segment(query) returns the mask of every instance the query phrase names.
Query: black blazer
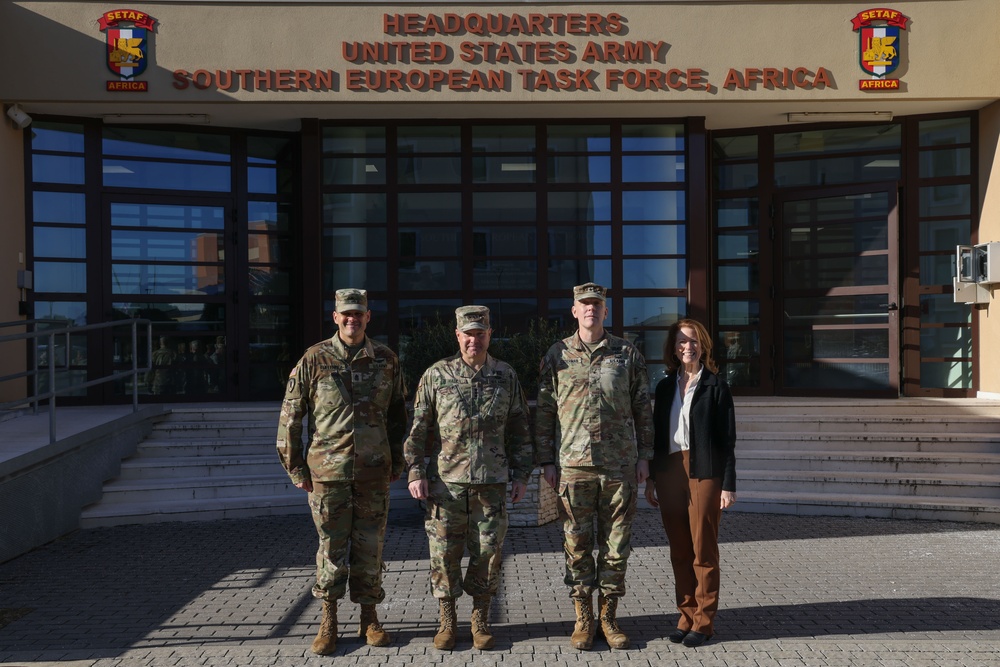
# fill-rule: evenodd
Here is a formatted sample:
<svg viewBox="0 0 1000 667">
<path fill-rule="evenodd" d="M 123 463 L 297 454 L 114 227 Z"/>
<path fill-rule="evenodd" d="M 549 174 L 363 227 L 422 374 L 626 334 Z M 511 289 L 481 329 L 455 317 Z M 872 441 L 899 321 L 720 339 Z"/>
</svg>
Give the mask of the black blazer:
<svg viewBox="0 0 1000 667">
<path fill-rule="evenodd" d="M 729 385 L 717 375 L 703 367 L 701 378 L 693 396 L 690 415 L 690 477 L 699 479 L 722 478 L 722 490 L 736 492 L 735 452 L 736 434 L 734 404 Z M 669 426 L 670 411 L 677 385 L 677 370 L 658 383 L 655 392 L 654 417 L 654 458 L 650 473 L 655 477 L 656 471 L 665 469 L 669 452 Z"/>
</svg>

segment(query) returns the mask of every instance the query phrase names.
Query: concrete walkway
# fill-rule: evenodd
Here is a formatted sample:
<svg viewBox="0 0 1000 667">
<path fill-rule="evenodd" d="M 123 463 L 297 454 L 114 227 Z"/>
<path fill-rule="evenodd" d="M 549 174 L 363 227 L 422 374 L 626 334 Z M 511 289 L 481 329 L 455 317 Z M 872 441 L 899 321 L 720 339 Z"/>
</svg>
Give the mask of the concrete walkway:
<svg viewBox="0 0 1000 667">
<path fill-rule="evenodd" d="M 620 609 L 621 625 L 634 639 L 631 651 L 611 650 L 598 639 L 593 652 L 578 652 L 567 644 L 574 616 L 562 580 L 561 534 L 558 525 L 512 529 L 506 546 L 502 588 L 491 611 L 498 648 L 488 652 L 475 651 L 467 639 L 452 652 L 436 652 L 431 641 L 436 625 L 436 605 L 429 595 L 427 543 L 418 509 L 392 510 L 386 552 L 386 600 L 379 613 L 396 640 L 389 648 L 370 648 L 356 639 L 357 606 L 342 603 L 337 655 L 321 658 L 308 652 L 321 604 L 310 596 L 316 535 L 307 515 L 195 523 L 165 523 L 81 531 L 0 566 L 0 664 L 73 667 L 188 665 L 231 666 L 288 665 L 558 665 L 613 664 L 633 666 L 686 665 L 805 667 L 868 665 L 899 667 L 1000 665 L 1000 527 L 993 525 L 728 513 L 722 524 L 723 589 L 716 638 L 700 649 L 686 649 L 665 640 L 675 623 L 669 556 L 657 513 L 640 509 L 628 580 L 631 588 Z M 459 604 L 461 630 L 465 631 L 472 601 L 464 597 Z"/>
</svg>

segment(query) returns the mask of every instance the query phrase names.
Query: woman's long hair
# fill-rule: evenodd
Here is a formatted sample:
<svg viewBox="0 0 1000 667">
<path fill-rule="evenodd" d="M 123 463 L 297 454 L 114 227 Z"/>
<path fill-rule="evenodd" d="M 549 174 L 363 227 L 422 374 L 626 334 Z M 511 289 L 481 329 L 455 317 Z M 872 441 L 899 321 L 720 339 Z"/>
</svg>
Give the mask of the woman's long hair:
<svg viewBox="0 0 1000 667">
<path fill-rule="evenodd" d="M 669 330 L 663 353 L 668 373 L 672 373 L 680 367 L 681 363 L 675 353 L 677 338 L 682 327 L 693 329 L 701 351 L 701 362 L 711 373 L 718 373 L 718 368 L 712 356 L 713 346 L 713 341 L 706 328 L 699 321 L 692 319 L 681 319 L 673 324 Z"/>
</svg>

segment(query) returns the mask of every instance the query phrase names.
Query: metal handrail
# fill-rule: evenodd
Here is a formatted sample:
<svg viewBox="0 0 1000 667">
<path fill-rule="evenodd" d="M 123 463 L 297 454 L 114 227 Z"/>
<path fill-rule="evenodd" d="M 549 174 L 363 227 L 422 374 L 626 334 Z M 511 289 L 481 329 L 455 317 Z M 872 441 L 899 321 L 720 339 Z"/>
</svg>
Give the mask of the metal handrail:
<svg viewBox="0 0 1000 667">
<path fill-rule="evenodd" d="M 132 394 L 133 412 L 138 412 L 138 376 L 140 372 L 148 373 L 152 368 L 152 321 L 144 319 L 130 319 L 79 326 L 69 326 L 0 336 L 0 343 L 29 340 L 33 342 L 33 369 L 0 377 L 0 382 L 33 376 L 34 388 L 32 396 L 0 404 L 0 410 L 31 403 L 37 412 L 38 402 L 49 399 L 49 442 L 54 444 L 56 436 L 56 395 L 87 388 L 111 381 L 132 377 Z M 130 326 L 132 343 L 132 369 L 116 372 L 96 379 L 57 388 L 56 383 L 55 342 L 56 336 L 65 336 L 66 361 L 58 370 L 68 370 L 70 366 L 70 335 L 115 327 Z M 38 361 L 38 339 L 46 337 L 49 353 L 47 367 L 49 390 L 43 394 L 38 391 L 39 366 Z M 139 325 L 145 325 L 147 342 L 147 364 L 143 369 L 137 366 L 138 329 Z M 0 328 L 40 323 L 51 323 L 51 320 L 29 320 L 20 322 L 0 323 Z"/>
</svg>

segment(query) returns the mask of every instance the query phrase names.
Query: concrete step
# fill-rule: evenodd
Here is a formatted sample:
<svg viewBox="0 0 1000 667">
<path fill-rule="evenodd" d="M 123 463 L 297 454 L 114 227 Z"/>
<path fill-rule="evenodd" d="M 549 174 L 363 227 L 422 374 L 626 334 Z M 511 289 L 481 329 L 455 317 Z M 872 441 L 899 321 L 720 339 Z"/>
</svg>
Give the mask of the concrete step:
<svg viewBox="0 0 1000 667">
<path fill-rule="evenodd" d="M 255 422 L 266 421 L 276 424 L 280 413 L 281 402 L 259 403 L 222 405 L 214 404 L 206 406 L 199 405 L 185 406 L 174 406 L 166 417 L 167 420 L 190 421 L 251 421 Z"/>
<path fill-rule="evenodd" d="M 926 474 L 914 473 L 836 472 L 785 470 L 737 470 L 740 487 L 761 493 L 774 492 L 793 492 L 809 494 L 915 496 L 931 498 L 963 498 L 973 503 L 977 499 L 1000 499 L 1000 477 L 988 475 L 942 473 Z"/>
<path fill-rule="evenodd" d="M 158 423 L 153 427 L 151 437 L 158 439 L 178 439 L 185 440 L 193 438 L 267 438 L 274 439 L 277 432 L 277 420 L 265 422 L 227 421 L 209 421 L 203 422 L 166 420 Z"/>
<path fill-rule="evenodd" d="M 1000 454 L 976 453 L 916 453 L 901 451 L 860 452 L 852 451 L 825 451 L 801 452 L 782 450 L 748 450 L 737 453 L 738 465 L 745 469 L 819 471 L 830 473 L 840 472 L 925 473 L 950 473 L 996 475 L 1000 476 Z"/>
<path fill-rule="evenodd" d="M 231 456 L 257 454 L 262 455 L 273 455 L 277 461 L 274 439 L 224 438 L 164 439 L 147 439 L 138 445 L 136 456 L 154 458 L 212 456 Z"/>
<path fill-rule="evenodd" d="M 788 415 L 807 416 L 837 414 L 873 416 L 895 416 L 899 415 L 922 416 L 946 416 L 954 419 L 966 416 L 980 415 L 1000 419 L 1000 401 L 985 399 L 911 399 L 863 400 L 836 398 L 797 398 L 787 397 L 779 398 L 735 397 L 737 415 L 763 414 L 773 417 Z"/>
<path fill-rule="evenodd" d="M 911 496 L 785 492 L 769 492 L 749 490 L 739 490 L 737 496 L 739 501 L 733 506 L 733 511 L 794 514 L 799 515 L 872 517 L 968 522 L 968 521 L 1000 524 L 1000 499 L 924 498 Z"/>
<path fill-rule="evenodd" d="M 782 415 L 764 414 L 737 414 L 737 433 L 756 432 L 776 433 L 781 432 L 803 433 L 824 432 L 894 432 L 902 434 L 965 433 L 995 434 L 1000 432 L 1000 418 L 981 415 L 972 415 L 967 417 L 922 415 L 904 416 L 892 416 L 853 414 Z"/>
<path fill-rule="evenodd" d="M 119 479 L 105 485 L 102 499 L 103 503 L 148 503 L 160 499 L 166 501 L 195 500 L 215 498 L 239 498 L 296 495 L 304 499 L 305 493 L 295 487 L 282 470 L 279 474 L 214 477 L 201 476 L 186 478 L 146 478 L 131 480 Z"/>
<path fill-rule="evenodd" d="M 737 454 L 760 449 L 769 450 L 778 449 L 808 452 L 825 450 L 875 452 L 892 449 L 897 451 L 920 452 L 944 452 L 989 453 L 1000 454 L 1000 433 L 966 433 L 956 432 L 919 434 L 913 433 L 901 434 L 897 432 L 845 432 L 811 433 L 738 431 Z"/>
<path fill-rule="evenodd" d="M 124 480 L 175 478 L 243 476 L 252 475 L 267 475 L 282 471 L 277 455 L 273 454 L 265 455 L 255 454 L 235 456 L 187 456 L 156 458 L 135 457 L 122 462 L 120 479 Z"/>
</svg>

